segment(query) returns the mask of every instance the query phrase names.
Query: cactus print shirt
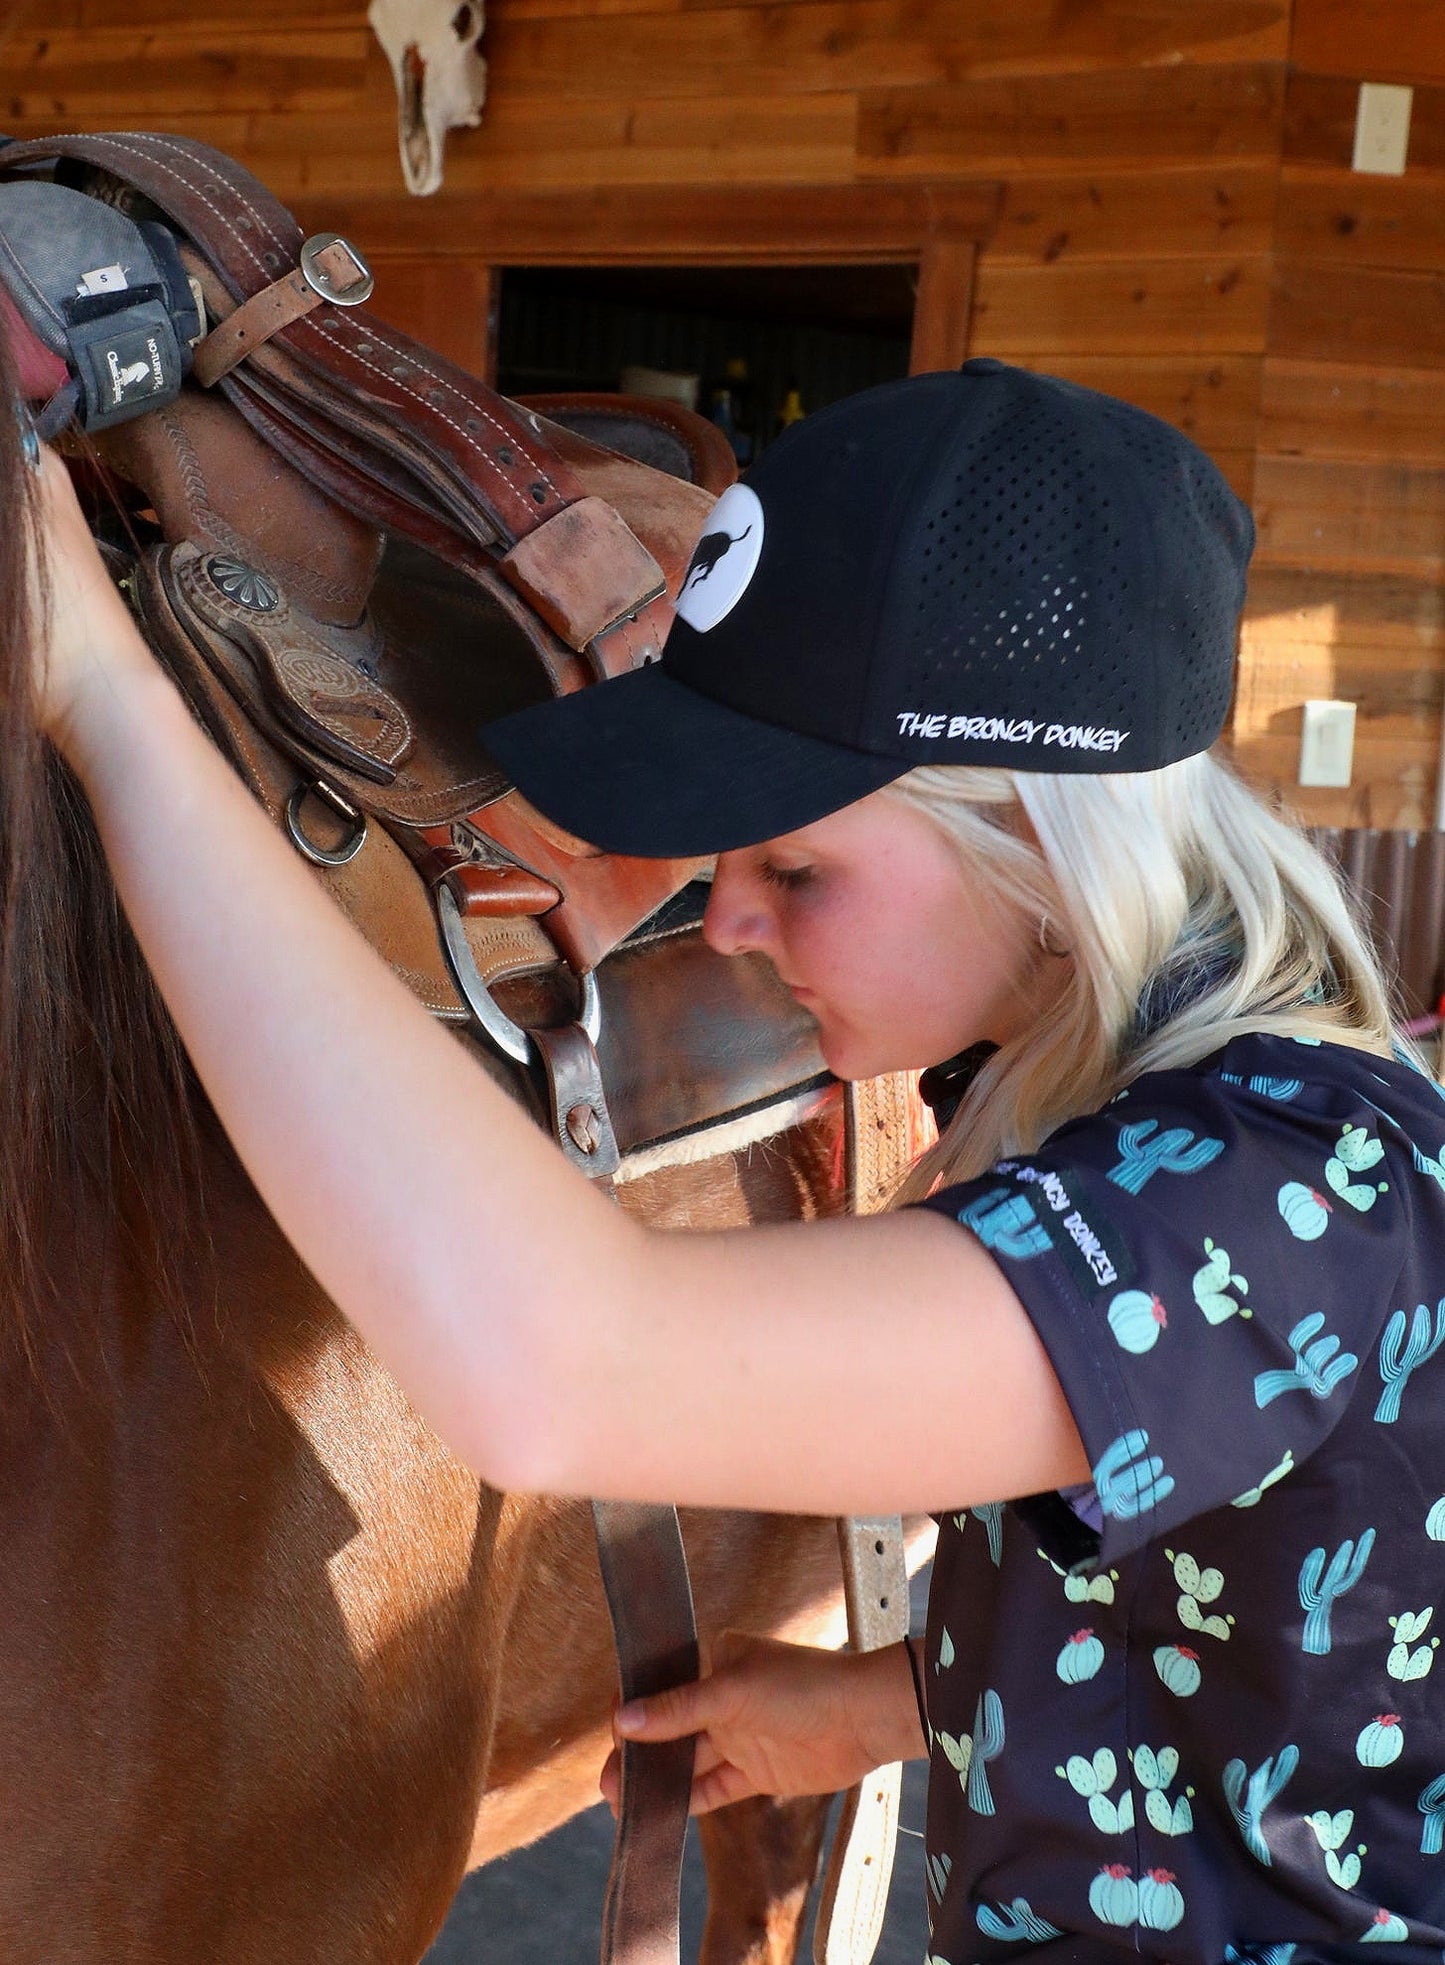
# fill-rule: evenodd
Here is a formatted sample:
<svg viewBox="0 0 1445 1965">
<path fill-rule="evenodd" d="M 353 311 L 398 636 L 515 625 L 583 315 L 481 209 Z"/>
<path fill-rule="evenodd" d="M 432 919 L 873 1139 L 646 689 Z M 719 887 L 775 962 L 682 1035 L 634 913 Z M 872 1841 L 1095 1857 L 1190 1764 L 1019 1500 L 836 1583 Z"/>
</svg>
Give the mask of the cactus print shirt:
<svg viewBox="0 0 1445 1965">
<path fill-rule="evenodd" d="M 1251 1035 L 1195 1067 L 1143 1076 L 1103 1112 L 1068 1124 L 1035 1153 L 931 1199 L 990 1248 L 1046 1343 L 1094 1468 L 1092 1490 L 977 1507 L 943 1518 L 931 1596 L 925 1677 L 933 1735 L 927 1843 L 933 1961 L 1040 1960 L 1100 1965 L 1130 1951 L 1189 1965 L 1304 1965 L 1344 1958 L 1441 1965 L 1445 1950 L 1445 1662 L 1435 1669 L 1445 1622 L 1445 1101 L 1412 1066 L 1324 1044 Z"/>
</svg>

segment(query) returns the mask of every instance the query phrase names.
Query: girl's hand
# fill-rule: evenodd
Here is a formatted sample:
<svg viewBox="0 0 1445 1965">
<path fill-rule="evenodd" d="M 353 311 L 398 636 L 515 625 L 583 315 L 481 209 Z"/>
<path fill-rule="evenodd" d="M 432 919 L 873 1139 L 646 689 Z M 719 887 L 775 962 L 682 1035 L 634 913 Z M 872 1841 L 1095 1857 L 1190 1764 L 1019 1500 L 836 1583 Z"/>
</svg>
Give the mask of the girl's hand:
<svg viewBox="0 0 1445 1965">
<path fill-rule="evenodd" d="M 38 551 L 43 562 L 32 609 L 36 632 L 35 668 L 36 712 L 41 726 L 63 750 L 68 748 L 92 701 L 103 700 L 128 671 L 149 672 L 152 660 L 124 603 L 104 566 L 78 502 L 68 471 L 55 452 L 43 447 L 37 482 Z"/>
<path fill-rule="evenodd" d="M 830 1793 L 853 1786 L 879 1765 L 923 1752 L 907 1663 L 900 1646 L 863 1654 L 831 1652 L 727 1632 L 716 1644 L 711 1673 L 697 1682 L 620 1709 L 613 1722 L 617 1737 L 649 1742 L 698 1735 L 690 1812 L 700 1814 L 760 1794 L 780 1797 Z M 601 1790 L 616 1813 L 620 1783 L 620 1755 L 614 1748 L 602 1773 Z"/>
</svg>

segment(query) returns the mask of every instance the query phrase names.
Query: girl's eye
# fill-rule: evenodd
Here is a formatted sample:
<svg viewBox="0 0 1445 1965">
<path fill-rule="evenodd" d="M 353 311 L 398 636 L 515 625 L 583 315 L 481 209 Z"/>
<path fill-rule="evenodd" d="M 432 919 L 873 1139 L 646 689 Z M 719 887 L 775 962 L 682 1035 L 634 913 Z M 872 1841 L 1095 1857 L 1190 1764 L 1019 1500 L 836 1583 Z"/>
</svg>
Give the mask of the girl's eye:
<svg viewBox="0 0 1445 1965">
<path fill-rule="evenodd" d="M 814 870 L 811 866 L 781 867 L 765 860 L 758 866 L 761 878 L 770 885 L 788 891 L 796 891 L 810 883 L 814 876 Z"/>
</svg>

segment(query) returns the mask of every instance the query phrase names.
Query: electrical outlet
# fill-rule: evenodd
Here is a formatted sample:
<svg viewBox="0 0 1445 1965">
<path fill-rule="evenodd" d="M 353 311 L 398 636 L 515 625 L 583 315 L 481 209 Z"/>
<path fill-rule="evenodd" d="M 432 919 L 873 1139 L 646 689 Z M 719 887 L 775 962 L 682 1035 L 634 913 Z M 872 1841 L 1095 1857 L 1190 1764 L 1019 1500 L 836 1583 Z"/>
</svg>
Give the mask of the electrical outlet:
<svg viewBox="0 0 1445 1965">
<path fill-rule="evenodd" d="M 1298 779 L 1300 786 L 1346 788 L 1351 782 L 1356 706 L 1353 702 L 1334 700 L 1311 700 L 1304 703 Z"/>
<path fill-rule="evenodd" d="M 1401 175 L 1405 170 L 1413 96 L 1412 87 L 1383 84 L 1361 83 L 1359 91 L 1352 167 L 1354 171 L 1370 174 Z"/>
</svg>

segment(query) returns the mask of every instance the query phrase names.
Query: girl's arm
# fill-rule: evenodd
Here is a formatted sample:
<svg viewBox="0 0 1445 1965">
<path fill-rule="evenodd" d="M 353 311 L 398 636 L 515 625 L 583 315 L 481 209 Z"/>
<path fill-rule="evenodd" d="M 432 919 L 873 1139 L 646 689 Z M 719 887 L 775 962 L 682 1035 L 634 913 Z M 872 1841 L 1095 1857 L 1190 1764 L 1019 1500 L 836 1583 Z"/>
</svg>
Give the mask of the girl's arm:
<svg viewBox="0 0 1445 1965">
<path fill-rule="evenodd" d="M 205 1086 L 261 1194 L 303 1258 L 453 1449 L 498 1487 L 827 1513 L 916 1511 L 1025 1493 L 1086 1477 L 1086 1458 L 1042 1345 L 997 1267 L 970 1236 L 929 1213 L 693 1236 L 644 1230 L 598 1193 L 417 1004 L 333 905 L 211 746 L 149 656 L 103 572 L 60 466 L 49 459 L 42 485 L 53 591 L 42 714 L 89 794 L 120 895 Z"/>
</svg>

